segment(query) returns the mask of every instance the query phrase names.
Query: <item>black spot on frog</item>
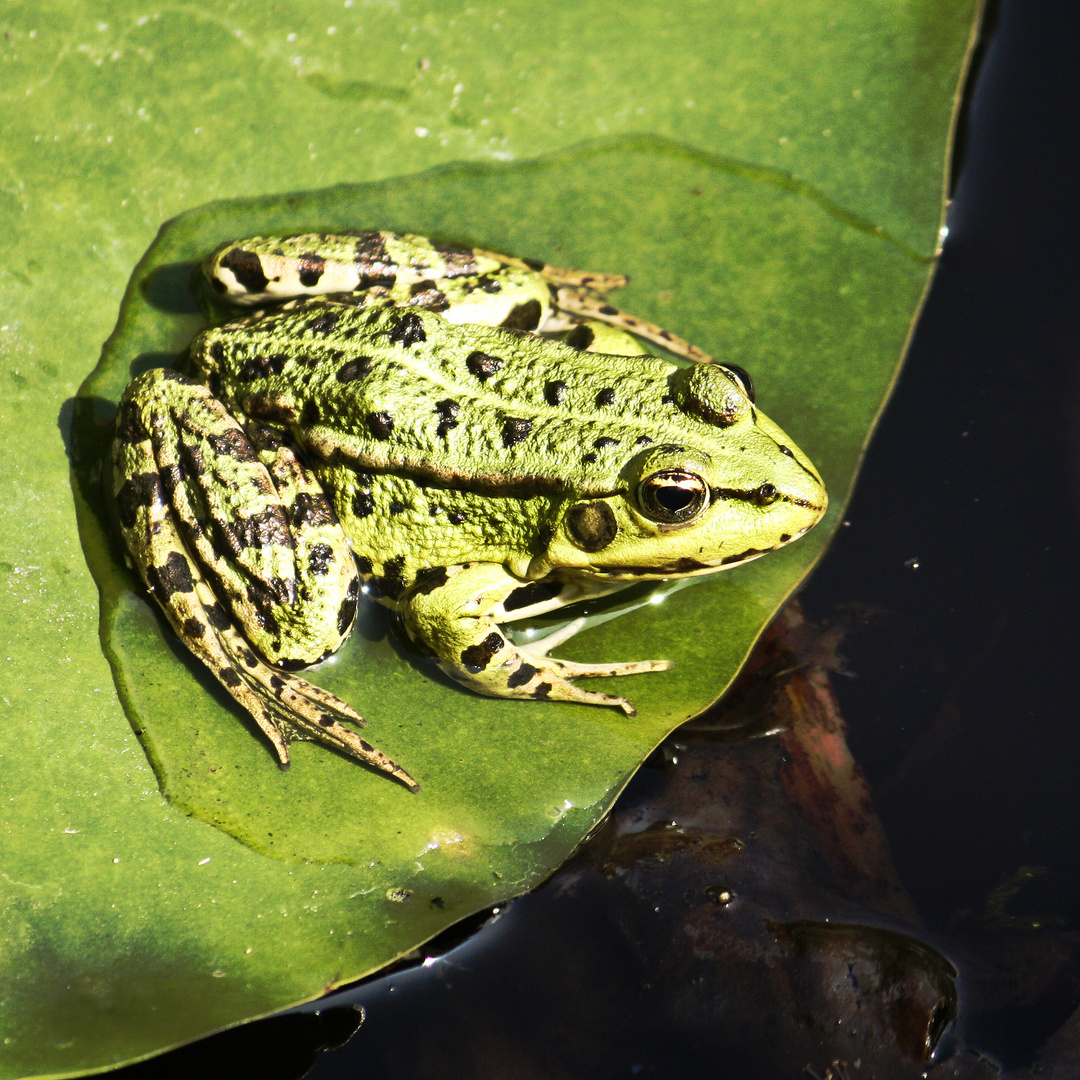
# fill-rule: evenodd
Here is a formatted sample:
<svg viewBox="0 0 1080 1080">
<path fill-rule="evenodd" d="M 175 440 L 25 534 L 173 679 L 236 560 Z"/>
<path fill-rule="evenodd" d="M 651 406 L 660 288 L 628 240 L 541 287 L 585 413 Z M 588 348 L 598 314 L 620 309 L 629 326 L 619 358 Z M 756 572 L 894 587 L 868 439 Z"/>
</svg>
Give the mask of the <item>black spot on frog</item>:
<svg viewBox="0 0 1080 1080">
<path fill-rule="evenodd" d="M 238 284 L 248 292 L 263 292 L 270 283 L 263 270 L 260 257 L 255 253 L 239 248 L 234 248 L 222 258 L 221 265 L 232 272 Z"/>
<path fill-rule="evenodd" d="M 421 319 L 417 314 L 410 312 L 403 316 L 389 333 L 388 340 L 393 343 L 400 344 L 406 349 L 416 344 L 421 343 L 428 339 Z"/>
<path fill-rule="evenodd" d="M 501 358 L 478 351 L 474 351 L 466 359 L 466 368 L 483 383 L 504 366 L 505 361 Z"/>
<path fill-rule="evenodd" d="M 477 674 L 485 669 L 493 658 L 506 644 L 500 633 L 492 632 L 479 643 L 463 650 L 460 657 L 461 663 L 470 674 Z"/>
</svg>

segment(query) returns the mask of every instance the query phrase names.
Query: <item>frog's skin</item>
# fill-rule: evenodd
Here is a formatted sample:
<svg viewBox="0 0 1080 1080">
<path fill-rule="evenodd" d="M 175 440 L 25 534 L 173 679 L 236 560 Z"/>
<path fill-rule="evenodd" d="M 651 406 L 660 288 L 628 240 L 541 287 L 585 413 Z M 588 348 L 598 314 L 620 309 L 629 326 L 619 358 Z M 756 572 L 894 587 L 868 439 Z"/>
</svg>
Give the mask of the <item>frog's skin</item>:
<svg viewBox="0 0 1080 1080">
<path fill-rule="evenodd" d="M 292 738 L 320 740 L 418 787 L 410 775 L 348 727 L 364 722 L 348 704 L 291 673 L 336 651 L 350 630 L 361 592 L 394 610 L 409 641 L 457 681 L 484 695 L 614 705 L 634 715 L 627 699 L 578 687 L 574 679 L 662 670 L 666 661 L 584 665 L 548 657 L 554 637 L 527 649 L 511 644 L 498 625 L 641 581 L 708 574 L 748 561 L 799 538 L 821 518 L 827 501 L 819 475 L 786 435 L 754 406 L 745 373 L 717 363 L 682 367 L 646 354 L 626 326 L 693 357 L 701 351 L 606 304 L 603 293 L 626 279 L 561 270 L 398 233 L 253 239 L 219 248 L 203 265 L 207 280 L 225 298 L 265 308 L 201 333 L 191 345 L 192 379 L 170 369 L 149 370 L 131 382 L 121 401 L 113 455 L 120 526 L 133 561 L 179 635 L 266 732 L 285 767 Z M 570 326 L 562 343 L 526 331 Z M 274 309 L 266 303 L 300 296 Z"/>
</svg>

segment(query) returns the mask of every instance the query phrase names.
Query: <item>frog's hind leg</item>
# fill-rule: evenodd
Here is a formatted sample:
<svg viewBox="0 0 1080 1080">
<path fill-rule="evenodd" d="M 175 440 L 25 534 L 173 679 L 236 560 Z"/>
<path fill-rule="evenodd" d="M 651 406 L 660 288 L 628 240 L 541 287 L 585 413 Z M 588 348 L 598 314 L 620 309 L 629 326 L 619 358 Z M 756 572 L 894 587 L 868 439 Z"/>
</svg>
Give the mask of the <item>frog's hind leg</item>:
<svg viewBox="0 0 1080 1080">
<path fill-rule="evenodd" d="M 287 671 L 274 668 L 257 655 L 237 625 L 236 605 L 255 603 L 257 619 L 274 620 L 306 586 L 284 564 L 295 554 L 287 539 L 288 522 L 269 473 L 246 436 L 205 388 L 170 370 L 147 372 L 132 383 L 122 399 L 113 456 L 117 510 L 123 536 L 143 579 L 179 636 L 271 740 L 282 768 L 289 765 L 289 742 L 316 739 L 395 777 L 414 791 L 419 787 L 402 768 L 345 724 L 364 725 L 364 719 L 343 700 Z M 262 498 L 248 515 L 210 515 L 208 504 L 241 491 L 250 499 L 252 489 Z M 289 507 L 292 517 L 313 512 L 310 494 Z M 350 623 L 358 593 L 351 589 L 340 607 Z M 213 483 L 200 486 L 195 480 L 212 471 Z M 219 455 L 212 464 L 205 459 L 211 445 Z M 328 548 L 316 550 L 316 560 L 327 560 Z"/>
<path fill-rule="evenodd" d="M 650 341 L 675 354 L 698 363 L 714 363 L 716 359 L 698 347 L 657 325 L 628 314 L 600 299 L 588 295 L 573 287 L 563 286 L 556 289 L 555 302 L 556 309 L 582 318 L 599 320 L 622 329 Z"/>
</svg>

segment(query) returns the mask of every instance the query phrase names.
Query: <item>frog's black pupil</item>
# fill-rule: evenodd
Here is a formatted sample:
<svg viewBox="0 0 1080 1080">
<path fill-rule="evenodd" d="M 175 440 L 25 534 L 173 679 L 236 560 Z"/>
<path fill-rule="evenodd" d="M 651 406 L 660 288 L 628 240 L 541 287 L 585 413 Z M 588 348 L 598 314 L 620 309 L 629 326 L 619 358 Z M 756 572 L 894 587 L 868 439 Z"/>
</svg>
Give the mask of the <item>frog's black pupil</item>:
<svg viewBox="0 0 1080 1080">
<path fill-rule="evenodd" d="M 676 514 L 683 510 L 695 500 L 695 493 L 677 486 L 665 486 L 656 491 L 656 500 L 659 505 L 672 514 Z"/>
</svg>

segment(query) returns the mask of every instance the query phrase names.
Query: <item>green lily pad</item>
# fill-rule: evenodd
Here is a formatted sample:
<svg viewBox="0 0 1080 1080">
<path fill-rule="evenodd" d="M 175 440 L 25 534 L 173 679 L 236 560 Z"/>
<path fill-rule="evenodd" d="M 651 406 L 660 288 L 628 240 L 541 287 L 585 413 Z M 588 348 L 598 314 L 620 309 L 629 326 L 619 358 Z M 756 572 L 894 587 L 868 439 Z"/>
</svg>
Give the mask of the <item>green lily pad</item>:
<svg viewBox="0 0 1080 1080">
<path fill-rule="evenodd" d="M 676 24 L 647 4 L 556 8 L 538 41 L 533 6 L 518 1 L 447 16 L 438 5 L 334 10 L 333 20 L 299 5 L 256 15 L 207 4 L 152 16 L 119 0 L 98 20 L 67 11 L 63 41 L 23 13 L 10 24 L 5 119 L 13 163 L 0 212 L 17 244 L 7 269 L 11 316 L 0 334 L 6 370 L 4 475 L 14 479 L 2 529 L 8 666 L 0 819 L 0 1077 L 74 1074 L 135 1058 L 310 997 L 383 966 L 459 918 L 541 881 L 597 821 L 643 757 L 671 728 L 721 694 L 767 619 L 819 555 L 836 523 L 928 280 L 940 220 L 943 161 L 975 4 L 864 5 L 689 6 Z M 346 649 L 312 676 L 369 716 L 368 736 L 423 781 L 418 796 L 315 745 L 296 744 L 292 772 L 283 776 L 261 738 L 174 641 L 122 562 L 100 476 L 116 397 L 134 372 L 174 358 L 200 323 L 184 289 L 192 264 L 223 239 L 316 227 L 386 228 L 425 233 L 634 278 L 617 302 L 753 372 L 762 404 L 821 468 L 834 504 L 827 522 L 793 547 L 735 571 L 603 607 L 559 654 L 578 659 L 673 658 L 674 671 L 617 681 L 640 709 L 633 721 L 610 709 L 484 700 L 448 684 L 397 646 L 379 610 L 367 611 Z M 154 223 L 199 202 L 165 227 L 138 264 L 98 367 L 74 395 Z M 57 414 L 74 462 L 76 533 L 56 431 Z M 255 197 L 348 178 L 364 181 L 290 195 Z M 92 581 L 81 566 L 80 545 L 102 595 L 99 639 Z"/>
<path fill-rule="evenodd" d="M 766 170 L 749 170 L 663 140 L 617 139 L 521 165 L 448 167 L 415 177 L 298 196 L 216 204 L 169 222 L 140 266 L 101 365 L 81 391 L 106 415 L 133 373 L 174 353 L 198 322 L 187 310 L 186 280 L 200 256 L 224 240 L 249 233 L 383 226 L 545 256 L 553 262 L 631 272 L 625 304 L 749 365 L 759 383 L 759 404 L 796 433 L 833 487 L 853 471 L 855 454 L 884 394 L 926 274 L 926 261 Z M 120 573 L 121 553 L 98 538 L 109 513 L 99 500 L 83 532 L 105 600 L 104 640 L 129 714 L 154 763 L 163 792 L 178 807 L 228 832 L 257 850 L 286 860 L 384 865 L 397 874 L 446 836 L 480 854 L 502 845 L 547 844 L 553 827 L 573 807 L 581 836 L 661 737 L 719 697 L 772 612 L 821 550 L 829 524 L 797 548 L 678 590 L 660 588 L 639 610 L 581 633 L 563 652 L 582 659 L 672 659 L 674 672 L 617 681 L 640 707 L 634 720 L 612 710 L 481 698 L 456 688 L 394 646 L 381 609 L 371 608 L 347 647 L 312 677 L 363 710 L 369 719 L 368 736 L 409 768 L 424 785 L 420 799 L 314 744 L 295 747 L 296 767 L 286 779 L 273 767 L 269 749 L 210 679 L 185 658 L 132 575 Z M 885 349 L 873 317 L 876 287 L 887 282 L 896 314 Z M 92 465 L 106 455 L 109 427 L 76 428 Z M 784 311 L 814 311 L 814 321 L 766 319 L 756 312 L 764 292 Z M 847 388 L 855 378 L 871 383 L 858 414 L 850 407 Z M 563 837 L 541 861 L 544 874 L 567 853 Z M 868 380 L 863 357 L 876 353 L 890 359 Z M 827 355 L 848 355 L 820 372 L 821 345 Z M 535 853 L 514 874 L 535 874 Z M 487 225 L 493 209 L 502 231 Z M 777 243 L 786 230 L 798 243 Z"/>
</svg>

